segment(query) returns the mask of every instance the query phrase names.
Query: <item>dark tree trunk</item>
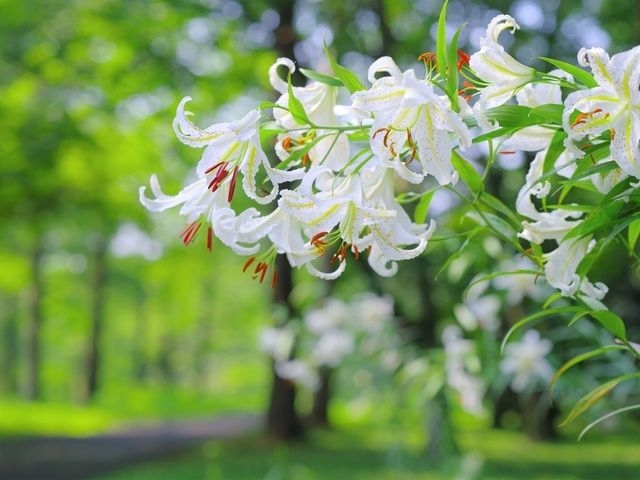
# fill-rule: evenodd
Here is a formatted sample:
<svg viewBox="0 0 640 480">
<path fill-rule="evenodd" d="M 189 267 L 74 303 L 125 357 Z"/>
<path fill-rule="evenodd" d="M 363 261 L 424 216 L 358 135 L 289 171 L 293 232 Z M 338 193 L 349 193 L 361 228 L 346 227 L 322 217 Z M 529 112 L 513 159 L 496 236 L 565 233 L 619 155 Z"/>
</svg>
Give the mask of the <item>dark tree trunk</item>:
<svg viewBox="0 0 640 480">
<path fill-rule="evenodd" d="M 522 410 L 523 430 L 531 440 L 538 441 L 546 441 L 556 439 L 558 435 L 555 425 L 555 421 L 559 413 L 556 407 L 550 404 L 546 394 L 542 392 L 537 392 L 525 397 L 522 401 Z"/>
<path fill-rule="evenodd" d="M 314 392 L 312 408 L 310 414 L 310 423 L 315 426 L 326 428 L 330 426 L 328 413 L 328 409 L 332 392 L 331 385 L 333 370 L 327 368 L 323 368 L 320 373 L 320 386 L 318 390 Z"/>
<path fill-rule="evenodd" d="M 16 296 L 3 295 L 2 302 L 2 308 L 0 312 L 0 323 L 1 321 L 0 336 L 2 343 L 0 350 L 1 355 L 0 362 L 0 369 L 3 373 L 0 376 L 0 391 L 8 395 L 16 395 L 18 388 L 17 379 L 18 357 L 18 331 L 16 318 L 17 300 Z"/>
<path fill-rule="evenodd" d="M 295 439 L 302 436 L 302 426 L 295 407 L 296 390 L 294 384 L 279 377 L 273 367 L 272 369 L 273 380 L 266 419 L 267 435 L 273 439 L 283 441 Z M 279 275 L 277 284 L 275 285 L 273 299 L 275 304 L 280 304 L 287 308 L 289 316 L 294 312 L 289 297 L 293 288 L 292 277 L 292 269 L 284 255 L 277 255 L 275 267 Z"/>
<path fill-rule="evenodd" d="M 31 283 L 28 289 L 27 296 L 26 352 L 25 391 L 25 397 L 29 400 L 36 400 L 40 398 L 41 394 L 40 374 L 41 364 L 40 332 L 43 319 L 42 302 L 44 291 L 43 263 L 44 255 L 43 240 L 41 236 L 38 236 L 31 254 Z"/>
<path fill-rule="evenodd" d="M 83 401 L 87 402 L 91 400 L 99 387 L 99 372 L 101 365 L 101 356 L 100 345 L 102 334 L 104 315 L 104 307 L 107 277 L 107 244 L 106 239 L 101 236 L 96 241 L 94 247 L 93 269 L 91 281 L 91 294 L 90 317 L 91 322 L 88 349 L 85 362 L 86 370 L 86 382 Z"/>
</svg>

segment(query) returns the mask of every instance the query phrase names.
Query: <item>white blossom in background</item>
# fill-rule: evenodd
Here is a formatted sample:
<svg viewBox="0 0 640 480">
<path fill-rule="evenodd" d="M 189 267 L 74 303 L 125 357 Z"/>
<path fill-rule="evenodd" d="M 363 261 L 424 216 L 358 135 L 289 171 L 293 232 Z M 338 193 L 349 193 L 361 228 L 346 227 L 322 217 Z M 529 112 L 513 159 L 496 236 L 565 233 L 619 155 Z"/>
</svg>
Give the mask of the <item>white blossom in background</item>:
<svg viewBox="0 0 640 480">
<path fill-rule="evenodd" d="M 311 357 L 314 363 L 318 366 L 324 366 L 332 368 L 338 367 L 346 356 L 353 352 L 355 342 L 352 334 L 344 330 L 335 329 L 323 333 L 317 340 L 311 352 Z"/>
<path fill-rule="evenodd" d="M 523 336 L 521 340 L 507 344 L 505 348 L 505 355 L 500 364 L 500 371 L 505 375 L 511 378 L 510 386 L 516 392 L 522 392 L 528 389 L 533 388 L 542 383 L 549 382 L 553 375 L 553 369 L 546 357 L 551 351 L 552 347 L 552 343 L 550 340 L 541 338 L 539 332 L 535 330 L 528 330 Z"/>
<path fill-rule="evenodd" d="M 320 386 L 320 379 L 316 370 L 306 362 L 298 359 L 275 363 L 275 370 L 279 377 L 290 381 L 296 384 L 299 384 L 312 391 L 316 391 Z"/>
<path fill-rule="evenodd" d="M 479 369 L 479 359 L 475 353 L 474 342 L 463 337 L 460 328 L 454 325 L 450 325 L 443 330 L 442 339 L 444 347 L 446 380 L 450 388 L 457 393 L 460 404 L 466 411 L 475 415 L 480 415 L 484 413 L 482 402 L 486 386 L 480 377 L 473 372 Z"/>
<path fill-rule="evenodd" d="M 495 277 L 492 282 L 495 288 L 501 290 L 506 290 L 507 294 L 506 299 L 507 304 L 511 306 L 521 304 L 524 298 L 541 299 L 545 293 L 541 283 L 537 279 L 537 273 L 515 273 L 515 272 L 529 270 L 534 272 L 538 270 L 535 264 L 528 258 L 521 255 L 518 255 L 511 260 L 503 262 L 499 265 L 499 271 L 507 274 Z M 509 272 L 514 272 L 510 275 Z"/>
<path fill-rule="evenodd" d="M 315 335 L 319 336 L 327 332 L 344 327 L 351 318 L 352 313 L 349 305 L 338 299 L 328 298 L 322 307 L 308 311 L 304 316 L 304 324 L 309 331 Z"/>
<path fill-rule="evenodd" d="M 277 328 L 267 327 L 261 331 L 259 339 L 259 346 L 260 350 L 266 353 L 277 362 L 285 361 L 289 358 L 295 339 L 295 334 L 291 329 L 284 327 Z"/>
<path fill-rule="evenodd" d="M 479 329 L 493 332 L 497 330 L 500 324 L 499 312 L 501 308 L 501 300 L 495 295 L 488 295 L 470 299 L 461 304 L 454 305 L 454 314 L 461 326 L 467 330 L 474 330 Z"/>
<path fill-rule="evenodd" d="M 373 334 L 382 331 L 384 328 L 394 316 L 394 303 L 393 298 L 387 295 L 379 296 L 372 293 L 365 293 L 356 297 L 352 302 L 351 307 L 354 313 L 354 317 L 360 323 L 360 327 L 368 333 Z"/>
</svg>

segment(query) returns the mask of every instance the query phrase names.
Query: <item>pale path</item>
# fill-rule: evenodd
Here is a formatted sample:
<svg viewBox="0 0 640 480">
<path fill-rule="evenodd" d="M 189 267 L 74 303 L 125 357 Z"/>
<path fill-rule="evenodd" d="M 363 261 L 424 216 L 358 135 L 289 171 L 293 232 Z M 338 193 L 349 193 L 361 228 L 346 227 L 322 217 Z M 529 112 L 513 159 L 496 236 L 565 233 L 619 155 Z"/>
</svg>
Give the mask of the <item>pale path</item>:
<svg viewBox="0 0 640 480">
<path fill-rule="evenodd" d="M 0 439 L 0 480 L 77 480 L 112 471 L 119 467 L 139 461 L 151 459 L 190 448 L 209 440 L 218 440 L 234 438 L 258 431 L 262 426 L 262 418 L 257 416 L 239 415 L 231 415 L 212 419 L 175 421 L 136 426 L 90 437 L 25 437 L 18 439 Z"/>
</svg>

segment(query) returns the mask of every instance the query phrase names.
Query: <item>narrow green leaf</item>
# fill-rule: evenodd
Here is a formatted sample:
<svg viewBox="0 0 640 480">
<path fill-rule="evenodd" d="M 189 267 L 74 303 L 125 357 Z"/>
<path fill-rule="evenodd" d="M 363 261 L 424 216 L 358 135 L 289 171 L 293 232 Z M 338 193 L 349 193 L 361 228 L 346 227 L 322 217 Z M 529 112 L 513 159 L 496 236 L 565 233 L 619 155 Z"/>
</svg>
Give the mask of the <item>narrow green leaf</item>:
<svg viewBox="0 0 640 480">
<path fill-rule="evenodd" d="M 561 366 L 554 375 L 549 385 L 549 398 L 551 398 L 553 391 L 555 385 L 561 376 L 568 370 L 574 366 L 584 361 L 609 352 L 614 351 L 626 350 L 628 347 L 621 345 L 609 345 L 583 353 L 572 358 Z"/>
<path fill-rule="evenodd" d="M 351 93 L 353 93 L 361 90 L 365 90 L 365 88 L 355 73 L 348 69 L 338 64 L 330 52 L 327 46 L 325 44 L 324 50 L 334 73 L 337 77 Z"/>
<path fill-rule="evenodd" d="M 566 131 L 562 130 L 558 130 L 553 136 L 545 157 L 543 164 L 543 174 L 551 173 L 558 158 L 562 153 L 565 149 L 564 142 L 567 137 Z"/>
<path fill-rule="evenodd" d="M 637 218 L 630 223 L 628 227 L 628 241 L 630 250 L 634 250 L 638 239 L 640 236 L 640 218 Z"/>
<path fill-rule="evenodd" d="M 458 154 L 457 150 L 453 150 L 452 153 L 451 162 L 453 167 L 458 173 L 460 177 L 465 183 L 471 192 L 475 194 L 479 193 L 483 188 L 483 179 L 473 166 L 468 161 Z"/>
<path fill-rule="evenodd" d="M 447 93 L 451 103 L 451 107 L 455 112 L 459 112 L 459 96 L 458 98 L 459 82 L 458 71 L 457 66 L 458 56 L 457 52 L 458 48 L 458 42 L 459 36 L 463 27 L 460 27 L 455 33 L 448 47 L 447 60 Z"/>
<path fill-rule="evenodd" d="M 482 203 L 488 206 L 498 212 L 505 217 L 512 223 L 514 227 L 521 228 L 521 223 L 517 216 L 513 212 L 510 208 L 506 206 L 503 202 L 496 197 L 485 191 L 481 192 L 479 199 Z"/>
<path fill-rule="evenodd" d="M 532 108 L 530 114 L 535 116 L 537 118 L 544 118 L 548 124 L 549 123 L 558 125 L 562 125 L 562 117 L 564 109 L 563 104 L 544 104 Z"/>
<path fill-rule="evenodd" d="M 624 321 L 620 317 L 610 310 L 595 310 L 587 314 L 597 320 L 602 326 L 616 337 L 623 340 L 627 340 L 626 333 L 626 327 Z"/>
<path fill-rule="evenodd" d="M 571 411 L 563 421 L 558 425 L 561 427 L 565 426 L 570 423 L 583 413 L 586 411 L 611 392 L 616 386 L 624 381 L 640 377 L 640 373 L 636 372 L 619 376 L 597 387 L 578 400 Z"/>
<path fill-rule="evenodd" d="M 504 136 L 508 136 L 520 129 L 518 128 L 513 128 L 501 127 L 496 129 L 478 136 L 473 139 L 472 143 L 482 143 L 488 140 L 495 138 Z"/>
<path fill-rule="evenodd" d="M 311 125 L 312 123 L 308 117 L 303 105 L 295 96 L 294 94 L 290 75 L 289 75 L 287 84 L 288 94 L 288 109 L 298 124 L 306 125 Z"/>
<path fill-rule="evenodd" d="M 336 87 L 341 87 L 345 84 L 338 78 L 331 76 L 312 70 L 301 68 L 299 70 L 303 75 L 312 80 L 331 86 Z"/>
<path fill-rule="evenodd" d="M 424 223 L 427 217 L 431 202 L 435 193 L 434 189 L 423 194 L 414 211 L 414 222 L 419 223 Z"/>
<path fill-rule="evenodd" d="M 579 82 L 589 88 L 594 88 L 598 86 L 597 82 L 591 74 L 584 70 L 571 64 L 558 60 L 550 58 L 544 57 L 537 57 L 570 74 Z"/>
<path fill-rule="evenodd" d="M 445 0 L 440 11 L 437 28 L 436 41 L 437 68 L 440 75 L 443 79 L 447 78 L 446 68 L 447 70 L 447 50 L 446 27 L 446 15 L 448 0 Z"/>
<path fill-rule="evenodd" d="M 594 421 L 589 424 L 583 429 L 578 437 L 578 442 L 582 439 L 587 432 L 600 423 L 616 415 L 639 409 L 640 409 L 640 404 L 633 404 L 635 405 L 626 406 L 608 413 L 600 417 Z"/>
</svg>

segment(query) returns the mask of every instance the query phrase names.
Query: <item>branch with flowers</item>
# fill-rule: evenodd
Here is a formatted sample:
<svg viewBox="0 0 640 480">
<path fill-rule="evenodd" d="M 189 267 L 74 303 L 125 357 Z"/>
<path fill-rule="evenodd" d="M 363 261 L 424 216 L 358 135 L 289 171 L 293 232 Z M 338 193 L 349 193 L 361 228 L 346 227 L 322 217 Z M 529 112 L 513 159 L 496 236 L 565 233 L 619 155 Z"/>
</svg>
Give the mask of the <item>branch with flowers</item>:
<svg viewBox="0 0 640 480">
<path fill-rule="evenodd" d="M 293 86 L 290 78 L 296 67 L 291 59 L 279 58 L 269 70 L 270 83 L 280 95 L 276 102 L 265 102 L 238 121 L 201 128 L 191 122 L 187 96 L 180 102 L 173 125 L 180 142 L 203 150 L 194 181 L 174 196 L 164 194 L 155 175 L 151 177 L 151 198 L 140 188 L 140 202 L 154 213 L 178 206 L 188 222 L 181 236 L 186 245 L 203 236 L 208 250 L 216 239 L 246 259 L 243 268 L 259 281 L 277 282 L 276 255 L 285 255 L 292 267 L 303 267 L 319 279 L 334 280 L 345 271 L 350 257 L 367 261 L 372 270 L 380 276 L 394 276 L 400 262 L 422 256 L 438 228 L 428 214 L 434 194 L 443 189 L 457 196 L 468 208 L 467 216 L 529 261 L 529 268 L 489 275 L 536 275 L 556 290 L 539 311 L 517 322 L 505 336 L 503 346 L 520 330 L 545 317 L 572 314 L 571 323 L 588 316 L 613 335 L 618 343 L 598 348 L 575 357 L 559 369 L 553 383 L 569 368 L 618 348 L 639 359 L 639 347 L 628 339 L 625 322 L 603 303 L 609 287 L 592 278 L 594 264 L 611 243 L 622 244 L 633 261 L 640 232 L 640 195 L 637 188 L 640 177 L 640 47 L 611 56 L 601 48 L 584 48 L 577 54 L 580 67 L 551 58 L 542 59 L 555 68 L 544 73 L 516 61 L 498 41 L 506 29 L 513 34 L 520 27 L 510 15 L 499 15 L 490 22 L 477 52 L 470 55 L 458 49 L 459 29 L 446 41 L 446 1 L 438 21 L 436 51 L 420 55 L 425 74 L 400 69 L 390 57 L 381 57 L 369 66 L 367 88 L 353 72 L 338 64 L 327 49 L 332 74 L 299 69 L 309 80 L 306 86 Z M 533 159 L 513 206 L 486 191 L 487 181 L 499 155 L 518 151 L 530 152 Z M 583 396 L 566 420 L 573 420 L 622 382 L 640 379 L 640 371 L 618 376 Z M 481 173 L 464 154 L 475 145 L 485 145 L 488 156 Z M 239 184 L 254 206 L 238 212 L 234 198 Z"/>
</svg>

